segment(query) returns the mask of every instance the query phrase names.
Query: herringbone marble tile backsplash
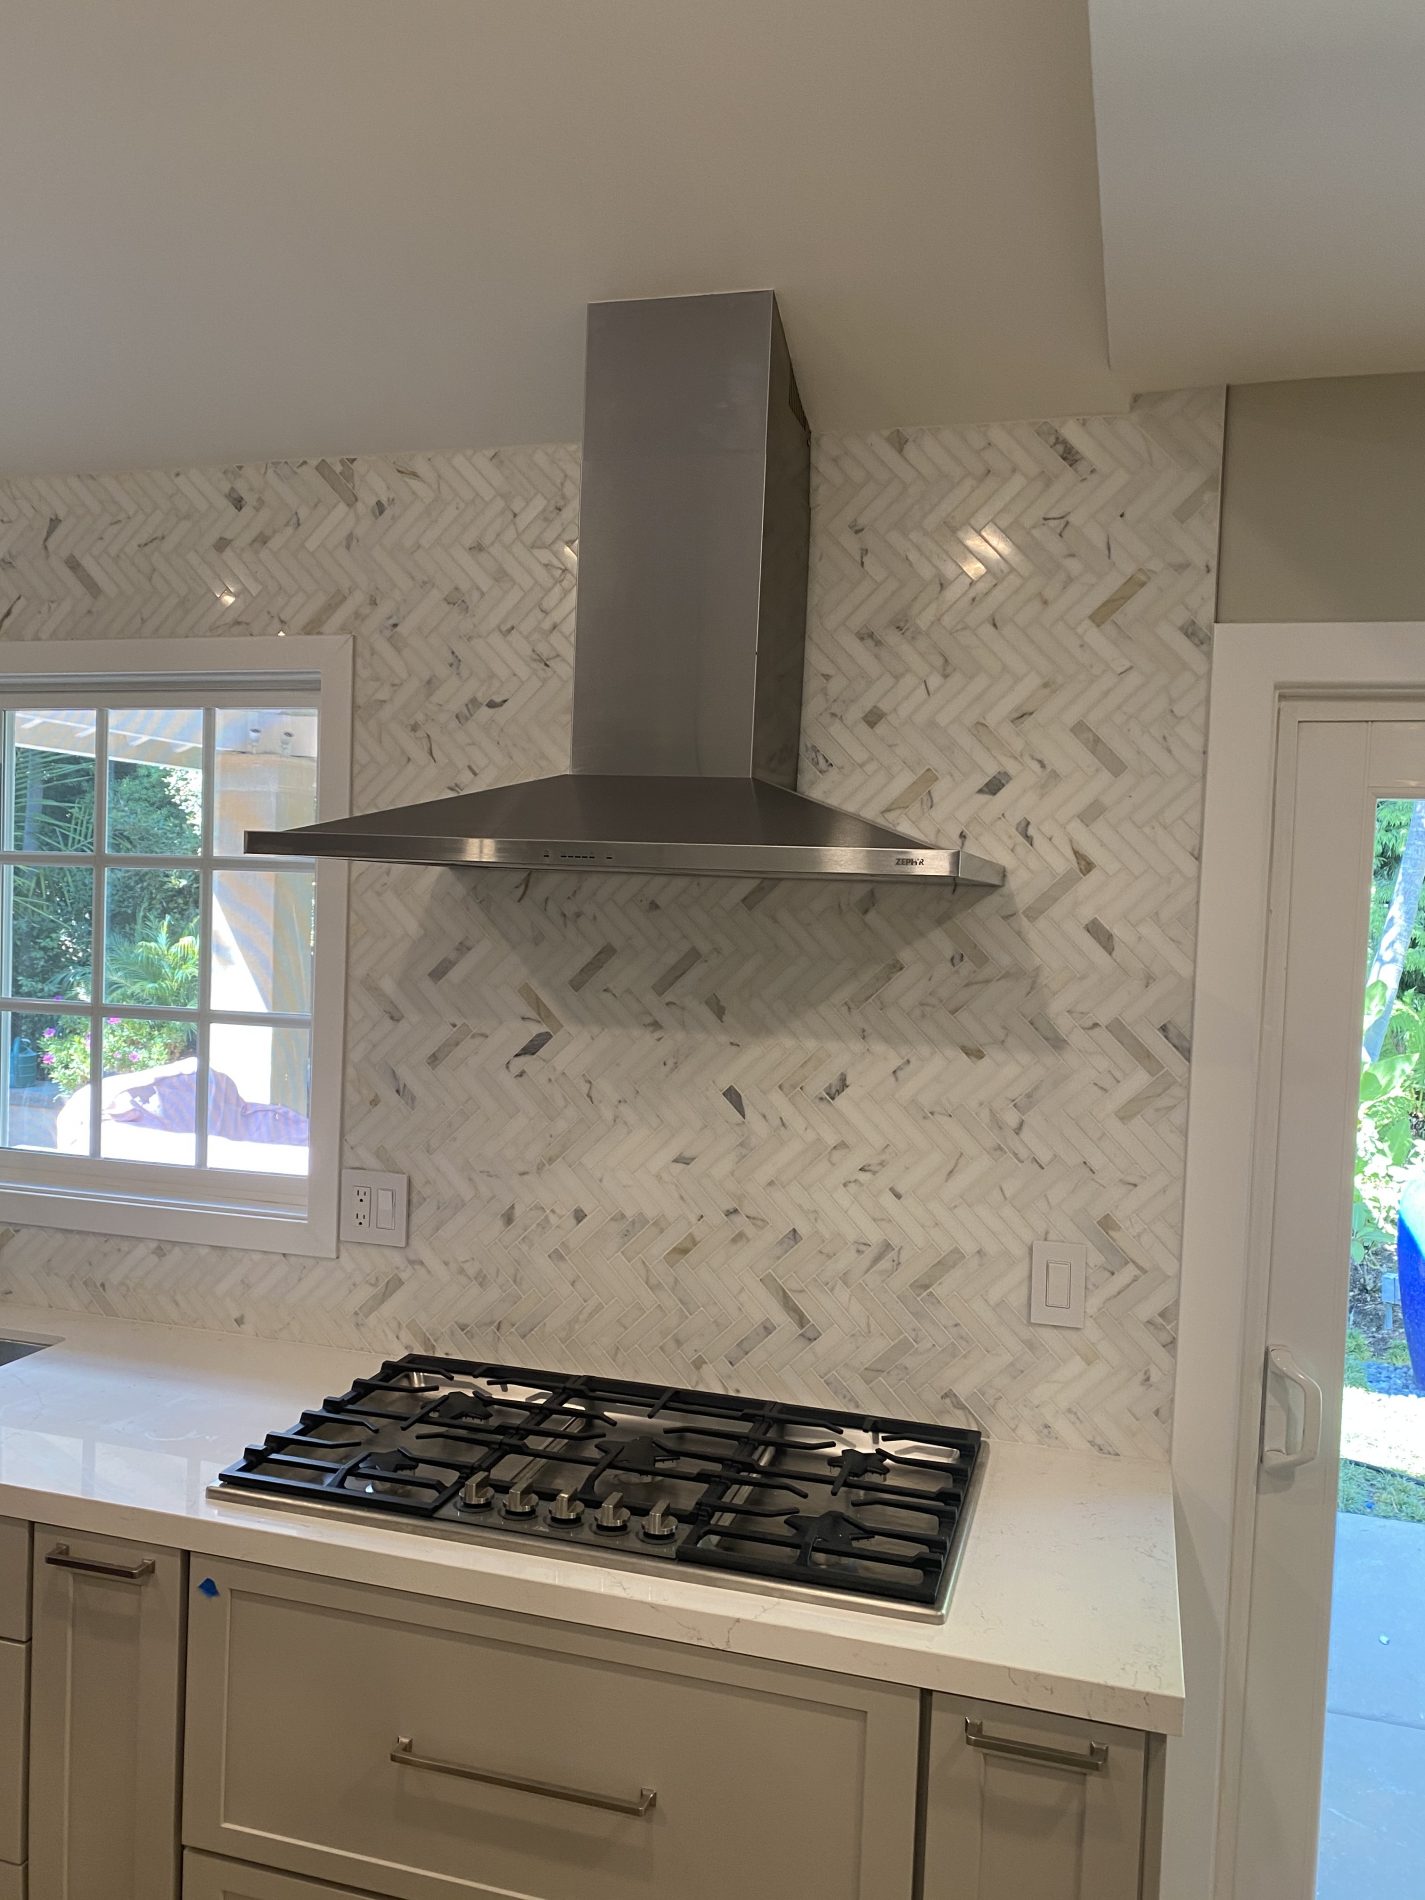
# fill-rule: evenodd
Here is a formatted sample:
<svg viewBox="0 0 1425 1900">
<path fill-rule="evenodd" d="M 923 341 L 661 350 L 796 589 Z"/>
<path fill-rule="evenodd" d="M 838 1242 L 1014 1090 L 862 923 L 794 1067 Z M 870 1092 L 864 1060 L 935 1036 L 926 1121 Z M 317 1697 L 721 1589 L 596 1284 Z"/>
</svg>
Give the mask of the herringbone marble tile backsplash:
<svg viewBox="0 0 1425 1900">
<path fill-rule="evenodd" d="M 0 1297 L 379 1350 L 422 1347 L 984 1424 L 993 1434 L 1164 1457 L 1171 1401 L 1197 851 L 1221 445 L 1219 393 L 1150 397 L 1125 417 L 819 439 L 815 446 L 813 571 L 802 786 L 834 801 L 1008 861 L 1007 891 L 959 912 L 932 891 L 359 867 L 353 874 L 347 1158 L 410 1173 L 414 1212 L 408 1253 L 349 1247 L 335 1263 L 19 1230 L 0 1238 Z M 11 640 L 345 630 L 358 649 L 357 806 L 403 801 L 563 768 L 568 751 L 578 467 L 571 448 L 500 451 L 0 483 L 0 630 Z M 1090 1324 L 1081 1334 L 1027 1326 L 1028 1243 L 1036 1236 L 1083 1237 L 1090 1247 Z"/>
</svg>

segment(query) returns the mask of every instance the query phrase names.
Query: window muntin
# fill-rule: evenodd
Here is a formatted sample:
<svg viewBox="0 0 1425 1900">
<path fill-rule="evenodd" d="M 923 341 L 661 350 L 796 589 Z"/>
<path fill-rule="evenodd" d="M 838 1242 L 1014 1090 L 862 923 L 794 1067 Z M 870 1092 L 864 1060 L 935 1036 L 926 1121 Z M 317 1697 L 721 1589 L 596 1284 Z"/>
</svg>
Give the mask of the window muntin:
<svg viewBox="0 0 1425 1900">
<path fill-rule="evenodd" d="M 243 829 L 311 822 L 317 811 L 317 710 L 289 690 L 167 691 L 146 688 L 65 698 L 48 689 L 42 703 L 6 693 L 0 766 L 0 1148 L 59 1164 L 51 1180 L 116 1179 L 114 1163 L 136 1182 L 181 1169 L 188 1183 L 165 1191 L 199 1200 L 204 1174 L 221 1176 L 224 1196 L 240 1196 L 245 1174 L 257 1199 L 282 1204 L 304 1194 L 309 1152 L 315 903 L 313 868 L 303 860 L 255 862 L 240 855 Z"/>
</svg>

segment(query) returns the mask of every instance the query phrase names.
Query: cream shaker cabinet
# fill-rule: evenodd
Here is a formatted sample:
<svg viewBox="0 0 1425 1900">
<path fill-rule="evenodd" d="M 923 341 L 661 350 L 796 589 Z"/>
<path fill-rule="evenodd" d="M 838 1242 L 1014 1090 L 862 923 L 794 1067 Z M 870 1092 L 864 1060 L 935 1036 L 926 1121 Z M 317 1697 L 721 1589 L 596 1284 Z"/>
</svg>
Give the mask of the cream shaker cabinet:
<svg viewBox="0 0 1425 1900">
<path fill-rule="evenodd" d="M 235 1563 L 180 1554 L 40 1526 L 33 1537 L 32 1592 L 24 1576 L 29 1528 L 0 1526 L 0 1900 L 443 1900 L 479 1895 L 570 1900 L 1154 1900 L 1162 1743 L 1137 1731 Z M 25 1677 L 30 1685 L 28 1879 L 25 1883 Z"/>
<path fill-rule="evenodd" d="M 26 1815 L 30 1633 L 30 1526 L 13 1520 L 0 1520 L 0 1900 L 25 1900 Z"/>
<path fill-rule="evenodd" d="M 190 1852 L 184 1856 L 182 1900 L 369 1900 L 355 1890 L 310 1882 L 304 1879 L 205 1855 Z"/>
<path fill-rule="evenodd" d="M 40 1526 L 34 1535 L 29 1834 L 29 1900 L 176 1900 L 178 1885 L 177 1823 L 185 1564 L 179 1553 Z"/>
<path fill-rule="evenodd" d="M 402 1900 L 514 1894 L 537 1900 L 912 1900 L 920 1698 L 917 1691 L 225 1562 L 206 1561 L 190 1603 L 184 1840 L 188 1847 Z"/>
<path fill-rule="evenodd" d="M 1149 1900 L 1156 1896 L 1156 1755 L 1144 1733 L 1097 1723 L 936 1693 L 931 1699 L 926 1778 L 923 1900 Z"/>
</svg>

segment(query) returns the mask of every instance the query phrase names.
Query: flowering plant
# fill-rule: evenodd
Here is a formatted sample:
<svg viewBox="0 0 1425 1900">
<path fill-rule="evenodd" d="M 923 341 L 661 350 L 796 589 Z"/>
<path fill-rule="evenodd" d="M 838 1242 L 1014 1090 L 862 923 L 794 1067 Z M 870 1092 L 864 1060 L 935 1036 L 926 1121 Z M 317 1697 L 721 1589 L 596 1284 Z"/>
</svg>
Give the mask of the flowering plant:
<svg viewBox="0 0 1425 1900">
<path fill-rule="evenodd" d="M 176 1062 L 195 1053 L 194 1030 L 187 1024 L 106 1017 L 102 1045 L 102 1073 L 108 1075 L 135 1073 Z M 41 1033 L 40 1063 L 46 1078 L 68 1096 L 90 1081 L 90 1033 L 87 1020 L 76 1019 L 57 1028 L 48 1028 Z"/>
</svg>

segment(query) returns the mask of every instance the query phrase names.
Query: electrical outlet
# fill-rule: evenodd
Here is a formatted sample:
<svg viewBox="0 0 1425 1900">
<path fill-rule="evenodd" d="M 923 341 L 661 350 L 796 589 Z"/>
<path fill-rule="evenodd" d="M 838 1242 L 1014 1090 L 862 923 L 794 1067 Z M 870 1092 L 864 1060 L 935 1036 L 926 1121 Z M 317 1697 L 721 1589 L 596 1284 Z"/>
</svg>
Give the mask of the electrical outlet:
<svg viewBox="0 0 1425 1900">
<path fill-rule="evenodd" d="M 402 1175 L 368 1170 L 347 1169 L 341 1173 L 340 1238 L 347 1241 L 398 1247 L 406 1246 L 408 1226 L 408 1178 Z"/>
</svg>

